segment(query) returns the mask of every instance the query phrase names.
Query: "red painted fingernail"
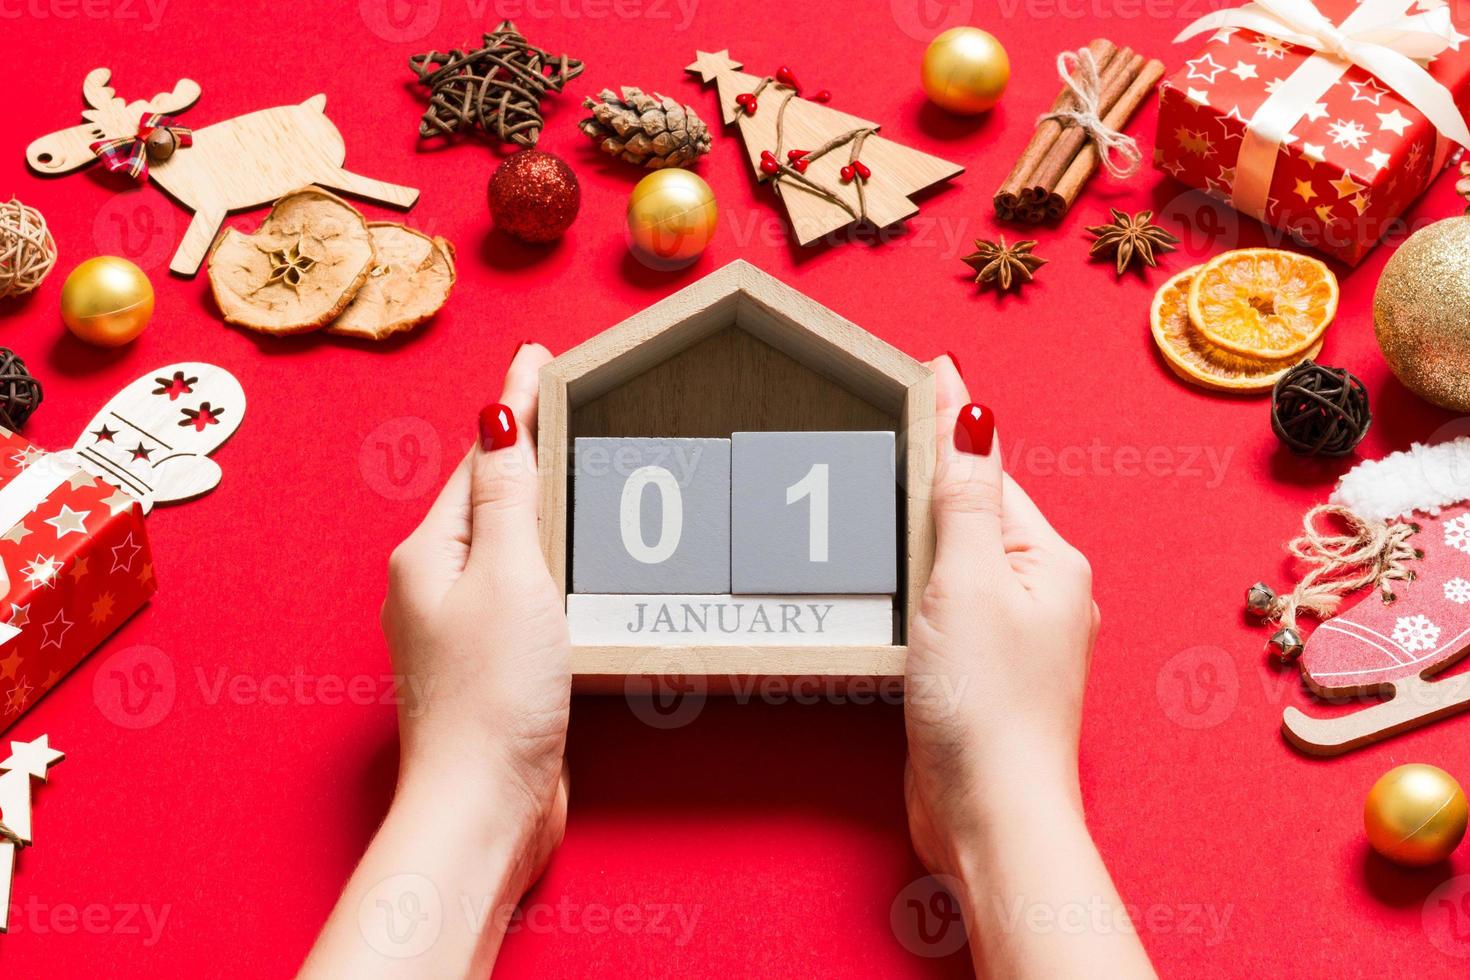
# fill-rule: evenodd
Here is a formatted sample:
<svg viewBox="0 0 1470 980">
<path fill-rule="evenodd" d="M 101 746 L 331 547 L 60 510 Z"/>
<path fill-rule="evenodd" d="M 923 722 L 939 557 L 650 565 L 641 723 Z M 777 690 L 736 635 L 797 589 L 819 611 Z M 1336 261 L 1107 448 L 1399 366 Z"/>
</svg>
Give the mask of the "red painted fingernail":
<svg viewBox="0 0 1470 980">
<path fill-rule="evenodd" d="M 977 403 L 970 403 L 961 410 L 958 417 L 954 437 L 956 449 L 962 452 L 982 456 L 988 456 L 992 447 L 995 428 L 994 418 L 990 409 Z"/>
<path fill-rule="evenodd" d="M 946 351 L 946 356 L 949 358 L 957 373 L 963 377 L 963 370 L 959 358 L 951 351 Z"/>
<path fill-rule="evenodd" d="M 487 452 L 509 447 L 515 443 L 517 438 L 517 425 L 511 409 L 505 405 L 497 403 L 485 406 L 479 414 L 479 426 L 481 449 Z"/>
</svg>

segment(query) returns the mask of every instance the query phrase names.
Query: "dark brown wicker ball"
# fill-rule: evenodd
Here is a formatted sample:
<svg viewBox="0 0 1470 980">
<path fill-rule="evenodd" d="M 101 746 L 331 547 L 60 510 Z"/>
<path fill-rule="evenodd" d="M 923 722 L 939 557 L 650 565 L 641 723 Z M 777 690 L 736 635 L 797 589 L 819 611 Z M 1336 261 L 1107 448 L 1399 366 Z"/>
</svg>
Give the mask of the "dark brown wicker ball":
<svg viewBox="0 0 1470 980">
<path fill-rule="evenodd" d="M 8 348 L 0 347 L 0 425 L 12 431 L 20 429 L 43 400 L 42 386 L 30 373 L 21 358 Z"/>
<path fill-rule="evenodd" d="M 1279 440 L 1293 452 L 1303 455 L 1342 456 L 1351 453 L 1366 435 L 1372 418 L 1366 389 L 1361 381 L 1344 369 L 1326 367 L 1308 359 L 1290 370 L 1277 381 L 1272 391 L 1271 412 L 1272 428 Z"/>
</svg>

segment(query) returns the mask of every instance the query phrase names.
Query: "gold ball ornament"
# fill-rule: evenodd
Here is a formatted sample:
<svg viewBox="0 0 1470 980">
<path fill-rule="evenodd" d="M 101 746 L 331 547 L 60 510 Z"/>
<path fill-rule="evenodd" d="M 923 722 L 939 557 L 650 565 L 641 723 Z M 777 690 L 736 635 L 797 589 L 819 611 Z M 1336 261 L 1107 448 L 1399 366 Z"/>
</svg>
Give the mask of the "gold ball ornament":
<svg viewBox="0 0 1470 980">
<path fill-rule="evenodd" d="M 139 267 L 125 259 L 113 256 L 98 256 L 81 263 L 69 274 L 62 287 L 60 302 L 61 316 L 69 330 L 81 340 L 100 346 L 115 347 L 131 342 L 146 328 L 154 307 L 154 292 L 148 277 Z"/>
<path fill-rule="evenodd" d="M 1010 78 L 1010 66 L 1006 51 L 997 39 L 986 31 L 971 26 L 958 26 L 942 32 L 930 43 L 923 57 L 921 74 L 922 86 L 929 99 L 944 109 L 957 114 L 972 115 L 988 111 L 1001 99 Z"/>
<path fill-rule="evenodd" d="M 1458 846 L 1465 834 L 1467 822 L 1467 799 L 1458 782 L 1442 769 L 1426 764 L 1406 764 L 1393 769 L 1380 778 L 1369 791 L 1364 808 L 1365 829 L 1371 846 L 1383 857 L 1398 864 L 1415 867 L 1429 865 L 1444 859 Z"/>
<path fill-rule="evenodd" d="M 1391 370 L 1408 389 L 1434 404 L 1461 412 L 1470 412 L 1470 216 L 1448 218 L 1429 225 L 1411 235 L 1387 262 L 1374 294 L 1374 322 L 1378 343 Z"/>
<path fill-rule="evenodd" d="M 697 175 L 680 168 L 667 168 L 652 172 L 639 181 L 631 193 L 627 210 L 627 229 L 631 244 L 640 256 L 656 265 L 675 266 L 688 263 L 699 256 L 712 240 L 718 222 L 718 209 L 714 194 L 706 182 Z"/>
</svg>

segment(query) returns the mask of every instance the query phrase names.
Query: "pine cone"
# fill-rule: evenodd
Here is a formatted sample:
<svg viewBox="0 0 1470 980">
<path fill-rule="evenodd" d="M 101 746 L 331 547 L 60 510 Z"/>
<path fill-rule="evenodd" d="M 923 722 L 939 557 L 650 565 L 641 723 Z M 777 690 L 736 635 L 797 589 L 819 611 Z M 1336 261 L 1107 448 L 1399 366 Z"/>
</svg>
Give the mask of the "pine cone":
<svg viewBox="0 0 1470 980">
<path fill-rule="evenodd" d="M 582 103 L 594 114 L 578 123 L 580 130 L 598 143 L 603 151 L 626 161 L 652 169 L 686 166 L 710 150 L 711 138 L 707 127 L 691 108 L 661 95 L 648 95 L 635 87 L 622 87 L 621 99 L 610 90 L 603 90 L 596 101 L 589 97 Z"/>
</svg>

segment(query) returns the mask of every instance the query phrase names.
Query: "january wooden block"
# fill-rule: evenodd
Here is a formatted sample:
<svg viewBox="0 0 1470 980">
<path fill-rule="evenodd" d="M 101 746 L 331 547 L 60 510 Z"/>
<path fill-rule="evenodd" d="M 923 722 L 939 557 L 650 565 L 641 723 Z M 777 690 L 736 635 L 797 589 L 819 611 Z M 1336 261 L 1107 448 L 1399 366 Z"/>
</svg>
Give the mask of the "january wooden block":
<svg viewBox="0 0 1470 980">
<path fill-rule="evenodd" d="M 738 594 L 889 594 L 897 589 L 896 525 L 896 484 L 894 466 L 894 433 L 885 431 L 827 432 L 738 432 L 732 436 L 732 591 Z"/>
<path fill-rule="evenodd" d="M 933 556 L 933 523 L 928 500 L 935 460 L 935 383 L 931 369 L 745 261 L 735 261 L 561 355 L 541 370 L 537 453 L 543 552 L 555 582 L 570 585 L 572 440 L 583 436 L 632 437 L 657 433 L 673 437 L 729 437 L 736 431 L 889 431 L 895 433 L 895 460 L 900 495 L 897 527 L 898 583 L 893 642 L 717 646 L 697 641 L 662 648 L 621 643 L 574 643 L 572 653 L 575 690 L 622 693 L 629 677 L 676 674 L 705 676 L 708 691 L 732 690 L 731 678 L 771 676 L 902 677 L 907 633 L 928 579 Z"/>
<path fill-rule="evenodd" d="M 573 591 L 580 593 L 726 593 L 730 591 L 730 441 L 726 439 L 654 438 L 580 438 L 575 441 L 573 488 Z"/>
<path fill-rule="evenodd" d="M 705 645 L 709 646 L 754 645 L 827 646 L 838 644 L 887 644 L 893 641 L 893 601 L 891 596 L 809 595 L 596 595 L 576 594 L 568 596 L 567 610 L 573 644 L 618 644 L 660 646 Z"/>
</svg>

